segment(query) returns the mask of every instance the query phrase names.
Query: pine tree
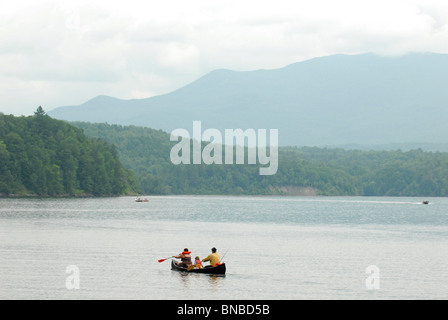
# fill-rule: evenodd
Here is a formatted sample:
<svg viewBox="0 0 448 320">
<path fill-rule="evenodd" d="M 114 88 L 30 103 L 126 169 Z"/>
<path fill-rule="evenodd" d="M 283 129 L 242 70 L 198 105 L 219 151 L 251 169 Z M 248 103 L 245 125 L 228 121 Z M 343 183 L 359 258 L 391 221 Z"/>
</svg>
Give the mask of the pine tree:
<svg viewBox="0 0 448 320">
<path fill-rule="evenodd" d="M 35 116 L 46 116 L 46 113 L 40 105 L 35 112 L 34 111 Z"/>
</svg>

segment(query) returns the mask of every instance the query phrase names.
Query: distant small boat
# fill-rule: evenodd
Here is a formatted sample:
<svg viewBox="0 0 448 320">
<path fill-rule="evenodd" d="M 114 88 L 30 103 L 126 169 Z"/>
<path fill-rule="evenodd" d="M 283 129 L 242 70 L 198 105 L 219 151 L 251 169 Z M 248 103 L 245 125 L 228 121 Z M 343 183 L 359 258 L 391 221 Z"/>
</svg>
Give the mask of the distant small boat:
<svg viewBox="0 0 448 320">
<path fill-rule="evenodd" d="M 134 201 L 137 202 L 148 202 L 150 201 L 146 198 L 144 199 L 138 198 Z"/>
<path fill-rule="evenodd" d="M 426 204 L 425 205 L 429 204 L 429 201 L 423 201 L 422 204 Z"/>
</svg>

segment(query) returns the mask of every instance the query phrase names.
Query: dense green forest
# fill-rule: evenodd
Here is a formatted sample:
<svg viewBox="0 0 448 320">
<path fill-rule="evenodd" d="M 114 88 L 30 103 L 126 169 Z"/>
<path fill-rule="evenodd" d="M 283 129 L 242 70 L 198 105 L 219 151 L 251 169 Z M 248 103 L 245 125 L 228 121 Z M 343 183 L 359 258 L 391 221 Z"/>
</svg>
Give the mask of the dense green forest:
<svg viewBox="0 0 448 320">
<path fill-rule="evenodd" d="M 134 171 L 145 193 L 150 194 L 250 194 L 340 195 L 393 196 L 448 196 L 448 153 L 426 152 L 419 150 L 404 152 L 399 150 L 393 151 L 363 151 L 304 147 L 302 148 L 288 147 L 280 148 L 278 170 L 277 174 L 270 176 L 259 176 L 259 165 L 173 165 L 170 160 L 170 151 L 175 142 L 171 142 L 168 133 L 143 127 L 102 124 L 94 124 L 78 122 L 72 124 L 83 129 L 86 135 L 104 140 L 116 146 L 123 164 Z"/>
<path fill-rule="evenodd" d="M 424 152 L 420 150 L 404 151 L 364 151 L 303 147 L 280 147 L 278 170 L 274 176 L 263 176 L 259 174 L 260 165 L 183 165 L 173 165 L 170 160 L 170 150 L 178 142 L 171 142 L 169 134 L 163 131 L 140 127 L 84 123 L 80 122 L 71 124 L 50 118 L 40 107 L 32 117 L 7 116 L 0 113 L 0 195 L 25 195 L 58 196 L 87 195 L 99 196 L 143 193 L 150 194 L 236 194 L 259 195 L 279 194 L 296 195 L 354 195 L 377 196 L 448 196 L 448 153 L 436 152 Z"/>
<path fill-rule="evenodd" d="M 8 116 L 0 113 L 0 195 L 72 196 L 76 195 L 91 196 L 97 196 L 135 194 L 141 191 L 139 184 L 132 172 L 122 165 L 115 147 L 107 142 L 87 137 L 82 130 L 63 121 L 51 119 L 40 106 L 32 117 L 20 117 Z"/>
</svg>

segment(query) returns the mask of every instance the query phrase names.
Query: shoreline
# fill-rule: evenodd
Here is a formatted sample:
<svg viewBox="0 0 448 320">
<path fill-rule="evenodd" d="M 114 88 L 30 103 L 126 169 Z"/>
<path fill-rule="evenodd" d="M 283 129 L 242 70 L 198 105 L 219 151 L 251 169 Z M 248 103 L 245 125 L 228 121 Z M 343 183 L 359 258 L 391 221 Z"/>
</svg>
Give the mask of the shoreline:
<svg viewBox="0 0 448 320">
<path fill-rule="evenodd" d="M 4 194 L 0 194 L 0 199 L 16 199 L 20 198 L 33 199 L 50 199 L 52 198 L 57 199 L 62 198 L 60 199 L 66 198 L 70 199 L 71 198 L 75 199 L 76 198 L 108 198 L 127 197 L 138 196 L 134 194 L 124 195 L 102 195 L 84 194 L 68 195 L 70 194 L 62 195 L 48 195 L 26 194 L 10 194 L 8 195 Z"/>
<path fill-rule="evenodd" d="M 448 198 L 448 197 L 438 196 L 426 196 L 404 195 L 399 196 L 381 195 L 339 195 L 301 194 L 163 194 L 157 195 L 155 194 L 151 195 L 139 194 L 117 195 L 104 195 L 98 196 L 90 194 L 66 195 L 54 195 L 52 196 L 48 195 L 26 194 L 27 195 L 19 194 L 9 194 L 11 195 L 0 194 L 0 199 L 83 199 L 81 198 L 92 199 L 130 197 L 177 197 L 181 196 L 192 197 L 273 197 L 280 198 L 284 197 L 295 198 L 339 198 L 343 197 L 350 198 L 357 198 L 361 197 L 366 198 L 421 198 L 423 201 L 427 199 L 438 199 Z"/>
</svg>

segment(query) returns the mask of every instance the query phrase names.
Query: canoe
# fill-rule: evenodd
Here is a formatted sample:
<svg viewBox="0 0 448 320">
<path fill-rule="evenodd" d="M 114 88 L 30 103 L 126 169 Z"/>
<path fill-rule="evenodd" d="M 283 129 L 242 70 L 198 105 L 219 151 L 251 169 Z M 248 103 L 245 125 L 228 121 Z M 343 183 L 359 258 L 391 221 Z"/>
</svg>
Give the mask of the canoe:
<svg viewBox="0 0 448 320">
<path fill-rule="evenodd" d="M 224 275 L 226 271 L 226 267 L 225 263 L 219 265 L 215 267 L 206 267 L 198 269 L 193 269 L 189 271 L 185 268 L 182 268 L 176 265 L 176 264 L 172 259 L 171 264 L 171 269 L 175 271 L 193 273 L 213 274 L 218 275 Z"/>
</svg>

